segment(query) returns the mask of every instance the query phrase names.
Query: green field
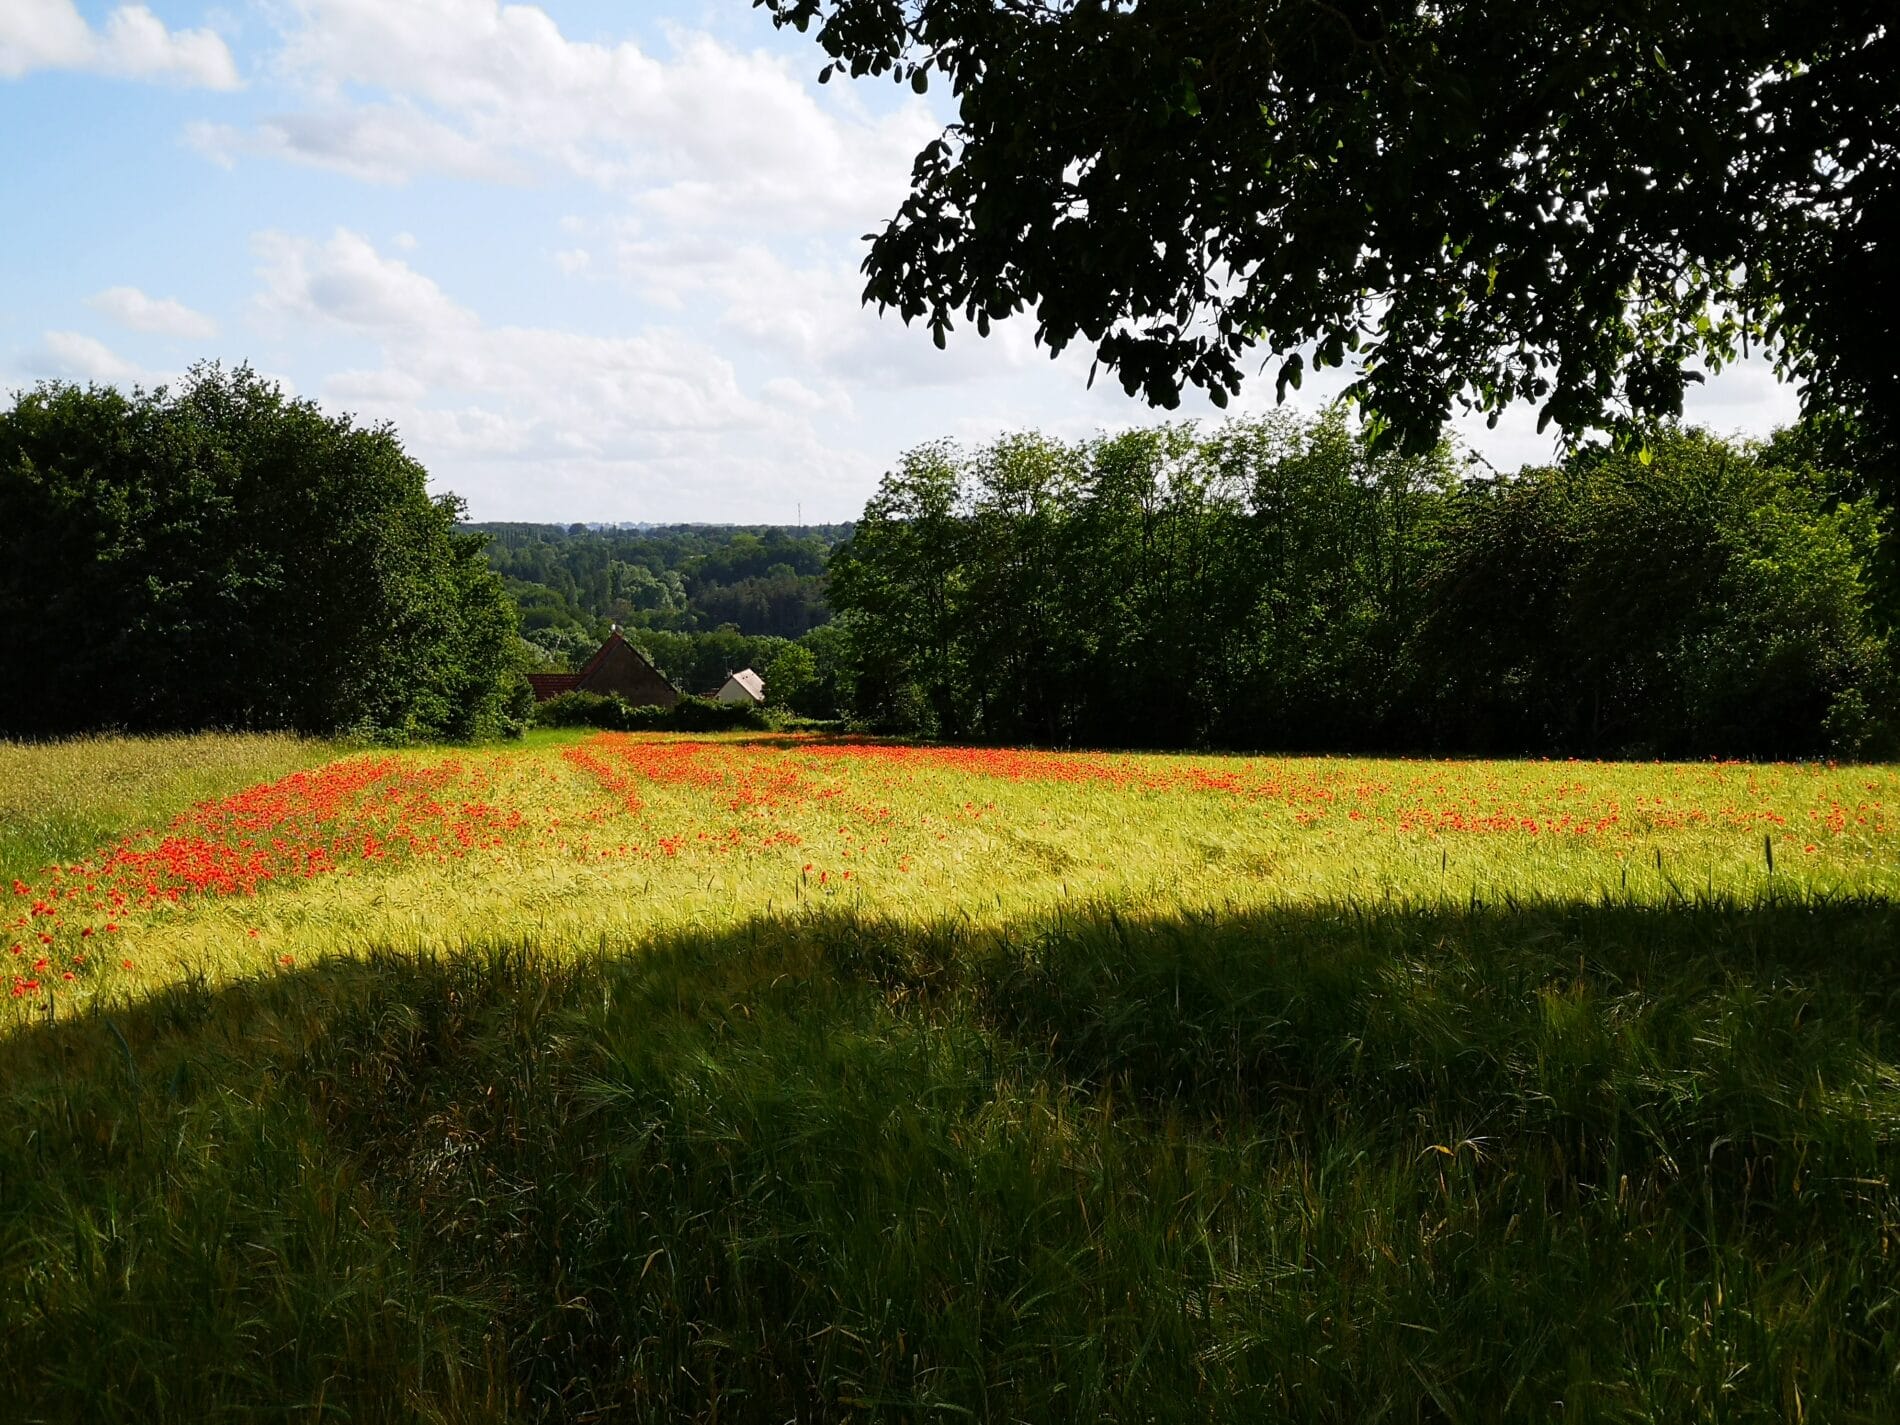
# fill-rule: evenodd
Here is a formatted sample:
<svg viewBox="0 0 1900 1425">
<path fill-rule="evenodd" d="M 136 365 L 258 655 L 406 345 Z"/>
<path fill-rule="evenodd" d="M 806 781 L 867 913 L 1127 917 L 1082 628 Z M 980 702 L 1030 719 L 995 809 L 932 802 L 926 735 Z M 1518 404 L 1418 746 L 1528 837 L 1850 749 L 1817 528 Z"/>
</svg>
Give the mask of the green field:
<svg viewBox="0 0 1900 1425">
<path fill-rule="evenodd" d="M 1065 755 L 775 737 L 708 739 L 571 734 L 490 750 L 361 753 L 250 738 L 0 747 L 0 846 L 11 992 L 0 1004 L 0 1420 L 609 1420 L 1888 1420 L 1900 1415 L 1900 1078 L 1888 1019 L 1900 1013 L 1900 771 L 1893 768 Z"/>
</svg>

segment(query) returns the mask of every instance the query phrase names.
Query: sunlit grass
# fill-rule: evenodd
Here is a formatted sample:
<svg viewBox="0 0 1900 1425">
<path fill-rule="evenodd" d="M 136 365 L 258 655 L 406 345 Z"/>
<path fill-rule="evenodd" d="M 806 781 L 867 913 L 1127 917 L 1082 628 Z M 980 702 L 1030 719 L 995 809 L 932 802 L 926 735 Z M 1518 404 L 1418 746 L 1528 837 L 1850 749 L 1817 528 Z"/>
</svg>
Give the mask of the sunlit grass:
<svg viewBox="0 0 1900 1425">
<path fill-rule="evenodd" d="M 48 960 L 40 988 L 73 1001 L 161 983 L 186 970 L 216 979 L 368 945 L 428 950 L 527 938 L 551 954 L 686 929 L 727 929 L 761 916 L 845 908 L 915 925 L 951 916 L 996 925 L 1084 904 L 1137 911 L 1222 912 L 1351 901 L 1394 908 L 1543 901 L 1656 904 L 1793 895 L 1892 896 L 1900 887 L 1894 807 L 1900 779 L 1887 768 L 1728 764 L 1674 765 L 1018 754 L 775 738 L 645 738 L 614 734 L 541 740 L 522 749 L 361 754 L 325 773 L 348 788 L 315 794 L 297 777 L 248 811 L 197 810 L 172 827 L 161 812 L 251 771 L 310 762 L 319 748 L 272 738 L 8 749 L 6 797 L 25 809 L 30 774 L 44 774 L 49 795 L 0 844 L 26 891 L 12 896 L 16 960 Z M 234 888 L 107 862 L 183 841 L 203 856 L 271 856 L 273 869 Z M 158 824 L 88 858 L 73 844 L 81 828 L 144 818 Z M 65 872 L 26 868 L 50 842 L 69 863 Z"/>
<path fill-rule="evenodd" d="M 0 1419 L 321 1418 L 364 1420 L 1886 1420 L 1900 1417 L 1900 1071 L 1887 1018 L 1900 999 L 1894 768 L 1060 755 L 785 739 L 564 736 L 507 748 L 362 753 L 252 788 L 149 781 L 139 818 L 0 892 L 19 945 L 0 1033 L 0 1337 L 9 1352 Z"/>
<path fill-rule="evenodd" d="M 53 862 L 84 855 L 116 834 L 169 817 L 193 801 L 222 794 L 332 759 L 343 750 L 331 743 L 266 734 L 199 734 L 148 738 L 88 737 L 48 743 L 0 742 L 0 880 L 31 877 Z"/>
</svg>

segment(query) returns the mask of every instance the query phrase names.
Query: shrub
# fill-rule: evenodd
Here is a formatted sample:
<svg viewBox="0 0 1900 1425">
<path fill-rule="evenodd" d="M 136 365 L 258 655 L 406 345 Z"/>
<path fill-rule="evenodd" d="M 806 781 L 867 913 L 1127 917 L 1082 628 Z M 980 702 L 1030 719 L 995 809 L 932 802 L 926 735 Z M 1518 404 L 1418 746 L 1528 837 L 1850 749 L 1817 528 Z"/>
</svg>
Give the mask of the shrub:
<svg viewBox="0 0 1900 1425">
<path fill-rule="evenodd" d="M 669 725 L 680 731 L 713 731 L 768 730 L 773 725 L 763 710 L 749 703 L 727 704 L 704 698 L 691 697 L 683 699 L 669 711 Z"/>
<path fill-rule="evenodd" d="M 688 697 L 669 708 L 653 705 L 633 706 L 617 695 L 602 695 L 576 691 L 558 695 L 535 708 L 534 724 L 544 727 L 591 727 L 616 731 L 660 731 L 703 732 L 768 730 L 774 725 L 765 712 L 748 704 L 722 704 L 706 698 Z"/>
<path fill-rule="evenodd" d="M 535 706 L 532 717 L 533 725 L 550 728 L 592 727 L 617 729 L 628 706 L 617 697 L 570 690 Z"/>
</svg>

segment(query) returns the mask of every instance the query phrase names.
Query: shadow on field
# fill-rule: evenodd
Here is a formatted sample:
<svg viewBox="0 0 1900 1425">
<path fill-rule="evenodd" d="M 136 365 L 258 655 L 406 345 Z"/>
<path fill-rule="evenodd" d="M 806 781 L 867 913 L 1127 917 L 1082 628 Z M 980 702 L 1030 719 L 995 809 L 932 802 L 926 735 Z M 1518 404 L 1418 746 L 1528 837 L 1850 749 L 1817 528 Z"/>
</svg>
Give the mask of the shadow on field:
<svg viewBox="0 0 1900 1425">
<path fill-rule="evenodd" d="M 218 990 L 185 983 L 133 1007 L 21 1030 L 0 1043 L 0 1320 L 10 1380 L 0 1419 L 610 1419 L 1430 1420 L 1895 1418 L 1900 1324 L 1899 1087 L 1889 1039 L 1900 1001 L 1900 909 L 1837 902 L 1753 906 L 1578 906 L 1421 912 L 1349 906 L 1154 920 L 1093 911 L 993 930 L 898 927 L 848 916 L 781 919 L 574 960 L 500 946 L 436 958 L 368 954 Z"/>
</svg>

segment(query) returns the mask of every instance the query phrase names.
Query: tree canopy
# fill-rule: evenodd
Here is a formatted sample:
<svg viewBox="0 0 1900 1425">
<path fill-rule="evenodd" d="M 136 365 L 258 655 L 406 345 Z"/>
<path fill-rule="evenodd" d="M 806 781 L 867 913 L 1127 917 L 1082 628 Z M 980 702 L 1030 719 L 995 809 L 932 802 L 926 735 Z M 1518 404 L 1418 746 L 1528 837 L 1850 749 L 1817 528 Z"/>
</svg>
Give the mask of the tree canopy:
<svg viewBox="0 0 1900 1425">
<path fill-rule="evenodd" d="M 868 249 L 866 300 L 929 324 L 939 345 L 958 318 L 977 325 L 1032 311 L 1038 340 L 1057 352 L 1082 338 L 1129 392 L 1168 408 L 1192 385 L 1222 403 L 1240 387 L 1251 350 L 1273 354 L 1279 390 L 1298 385 L 1306 363 L 1356 366 L 1352 389 L 1384 440 L 1423 454 L 1457 406 L 1495 414 L 1523 398 L 1566 433 L 1633 429 L 1680 413 L 1684 389 L 1759 339 L 1817 407 L 1856 411 L 1888 450 L 1895 432 L 1896 136 L 1900 134 L 1900 36 L 1890 0 L 1547 0 L 1534 4 L 1457 0 L 758 0 L 780 23 L 815 29 L 833 71 L 891 76 L 924 92 L 934 75 L 951 86 L 957 117 L 915 160 L 909 195 Z"/>
<path fill-rule="evenodd" d="M 1652 432 L 1646 458 L 1592 447 L 1555 466 L 1497 479 L 1462 479 L 1444 449 L 1421 457 L 1371 453 L 1339 406 L 1310 422 L 1284 412 L 1200 431 L 1188 424 L 1124 432 L 1076 445 L 1020 433 L 973 451 L 943 442 L 912 449 L 885 478 L 830 568 L 835 634 L 849 641 L 851 699 L 859 716 L 890 729 L 1047 744 L 1672 756 L 1887 755 L 1900 731 L 1900 649 L 1871 580 L 1884 534 L 1873 500 L 1849 497 L 1852 477 L 1808 463 L 1793 442 L 1741 448 L 1680 428 Z"/>
<path fill-rule="evenodd" d="M 490 523 L 467 526 L 489 537 L 488 561 L 507 580 L 520 608 L 524 636 L 551 652 L 591 654 L 610 624 L 682 632 L 709 631 L 730 623 L 748 635 L 800 636 L 830 616 L 824 600 L 824 569 L 829 548 L 849 534 L 849 526 L 747 527 L 692 525 L 631 528 Z"/>
<path fill-rule="evenodd" d="M 484 557 L 485 537 L 456 533 L 457 501 L 428 495 L 426 473 L 386 427 L 363 428 L 294 399 L 245 368 L 230 370 L 199 366 L 177 388 L 130 392 L 50 382 L 0 410 L 0 687 L 0 735 L 49 735 L 108 727 L 144 730 L 216 726 L 466 737 L 508 730 L 516 654 L 515 611 Z"/>
</svg>

